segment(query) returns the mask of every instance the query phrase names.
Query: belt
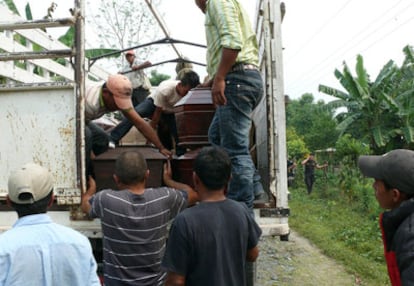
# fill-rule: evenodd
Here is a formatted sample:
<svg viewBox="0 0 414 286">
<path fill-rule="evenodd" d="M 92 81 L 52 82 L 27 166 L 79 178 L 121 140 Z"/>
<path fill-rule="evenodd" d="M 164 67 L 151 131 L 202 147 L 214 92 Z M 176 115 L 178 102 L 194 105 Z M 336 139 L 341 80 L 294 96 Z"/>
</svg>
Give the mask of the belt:
<svg viewBox="0 0 414 286">
<path fill-rule="evenodd" d="M 255 65 L 251 64 L 239 63 L 237 63 L 233 65 L 230 71 L 230 72 L 234 72 L 248 70 L 258 70 L 258 69 Z"/>
</svg>

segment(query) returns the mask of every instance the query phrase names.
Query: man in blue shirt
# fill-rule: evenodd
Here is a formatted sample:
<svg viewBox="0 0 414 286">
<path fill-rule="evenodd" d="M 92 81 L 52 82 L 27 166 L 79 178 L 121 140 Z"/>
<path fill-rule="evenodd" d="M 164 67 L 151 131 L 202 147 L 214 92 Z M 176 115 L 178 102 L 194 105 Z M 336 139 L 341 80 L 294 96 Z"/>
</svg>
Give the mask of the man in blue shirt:
<svg viewBox="0 0 414 286">
<path fill-rule="evenodd" d="M 54 223 L 46 213 L 48 208 L 54 201 L 53 188 L 53 179 L 48 170 L 41 166 L 33 163 L 29 163 L 12 173 L 9 178 L 7 202 L 14 208 L 18 215 L 18 219 L 11 229 L 0 235 L 0 286 L 8 285 L 21 286 L 25 285 L 36 286 L 75 285 L 96 286 L 101 285 L 96 272 L 97 265 L 93 255 L 91 245 L 86 237 L 70 228 Z"/>
</svg>

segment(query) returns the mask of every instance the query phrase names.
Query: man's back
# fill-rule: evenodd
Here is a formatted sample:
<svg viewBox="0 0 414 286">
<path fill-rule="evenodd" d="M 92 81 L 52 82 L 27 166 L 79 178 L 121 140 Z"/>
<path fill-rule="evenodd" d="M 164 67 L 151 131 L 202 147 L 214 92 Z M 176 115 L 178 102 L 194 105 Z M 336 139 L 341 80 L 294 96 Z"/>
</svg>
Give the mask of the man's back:
<svg viewBox="0 0 414 286">
<path fill-rule="evenodd" d="M 165 246 L 168 222 L 181 210 L 186 207 L 186 200 L 181 192 L 168 188 L 158 188 L 156 189 L 146 189 L 144 193 L 139 195 L 126 190 L 119 191 L 105 190 L 96 194 L 93 200 L 91 213 L 92 217 L 100 217 L 104 236 L 104 276 L 105 285 L 162 285 L 165 275 L 160 268 L 160 262 Z"/>
<path fill-rule="evenodd" d="M 162 265 L 170 271 L 186 276 L 186 286 L 195 285 L 199 286 L 206 285 L 224 286 L 229 285 L 245 285 L 245 266 L 247 250 L 257 246 L 261 231 L 250 215 L 246 205 L 227 199 L 222 201 L 212 202 L 203 202 L 196 206 L 185 210 L 176 217 L 172 227 L 167 249 Z"/>
<path fill-rule="evenodd" d="M 49 216 L 45 214 L 37 214 L 23 217 L 19 219 L 12 229 L 0 235 L 0 285 L 49 286 L 61 285 L 65 286 L 78 285 L 100 285 L 96 272 L 96 263 L 93 257 L 91 247 L 87 238 L 81 234 L 69 228 L 52 222 Z"/>
</svg>

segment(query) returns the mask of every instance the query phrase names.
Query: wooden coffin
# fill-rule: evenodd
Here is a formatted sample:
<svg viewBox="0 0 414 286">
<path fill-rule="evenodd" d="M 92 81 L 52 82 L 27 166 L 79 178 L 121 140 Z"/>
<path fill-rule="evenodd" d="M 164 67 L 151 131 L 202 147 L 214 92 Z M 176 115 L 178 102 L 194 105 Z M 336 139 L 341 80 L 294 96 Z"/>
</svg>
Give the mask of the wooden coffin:
<svg viewBox="0 0 414 286">
<path fill-rule="evenodd" d="M 97 191 L 108 188 L 117 189 L 113 177 L 115 166 L 115 161 L 121 153 L 128 151 L 138 151 L 143 155 L 147 162 L 148 169 L 151 171 L 145 187 L 159 187 L 163 185 L 162 177 L 163 173 L 163 164 L 167 158 L 160 153 L 157 149 L 149 146 L 120 146 L 114 149 L 110 149 L 106 152 L 101 154 L 94 159 L 94 168 L 96 177 Z"/>
<path fill-rule="evenodd" d="M 173 179 L 182 183 L 189 185 L 194 188 L 193 180 L 192 176 L 193 170 L 193 163 L 195 158 L 198 154 L 201 149 L 202 148 L 197 148 L 199 149 L 192 150 L 187 152 L 183 155 L 179 157 L 174 159 L 171 163 L 172 165 Z"/>
<path fill-rule="evenodd" d="M 191 149 L 209 145 L 208 140 L 208 130 L 211 122 L 214 115 L 215 109 L 212 103 L 211 92 L 209 88 L 195 88 L 190 90 L 188 94 L 175 104 L 174 109 L 176 119 L 177 129 L 179 140 L 179 146 Z"/>
</svg>

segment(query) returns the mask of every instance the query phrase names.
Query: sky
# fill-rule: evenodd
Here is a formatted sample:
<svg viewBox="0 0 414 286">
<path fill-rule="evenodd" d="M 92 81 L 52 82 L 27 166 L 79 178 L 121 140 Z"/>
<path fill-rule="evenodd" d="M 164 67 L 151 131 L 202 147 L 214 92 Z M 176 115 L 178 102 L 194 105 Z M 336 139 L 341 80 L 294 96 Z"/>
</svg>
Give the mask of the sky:
<svg viewBox="0 0 414 286">
<path fill-rule="evenodd" d="M 395 0 L 391 1 L 377 0 L 284 0 L 286 7 L 286 13 L 281 27 L 283 54 L 284 93 L 294 99 L 301 97 L 305 93 L 312 93 L 317 100 L 331 101 L 332 97 L 318 92 L 318 85 L 322 84 L 336 88 L 342 89 L 334 74 L 335 69 L 342 70 L 345 61 L 354 75 L 357 54 L 362 55 L 366 69 L 373 81 L 383 66 L 392 58 L 399 66 L 403 59 L 403 47 L 407 45 L 414 45 L 414 0 Z M 157 9 L 163 16 L 172 38 L 195 43 L 205 44 L 204 28 L 203 23 L 204 16 L 192 0 L 164 0 L 162 6 Z M 176 45 L 182 54 L 197 62 L 205 62 L 205 49 L 182 45 Z M 43 17 L 51 1 L 39 0 L 30 0 L 34 18 L 39 18 Z M 54 16 L 58 18 L 61 12 L 66 18 L 68 8 L 72 7 L 74 1 L 66 0 L 53 0 L 59 5 Z M 240 0 L 251 15 L 251 20 L 255 18 L 256 0 Z M 166 64 L 157 68 L 162 72 L 172 75 L 175 71 L 175 64 Z M 171 48 L 167 51 L 162 51 L 162 55 L 168 59 L 172 59 L 177 57 Z M 194 66 L 202 79 L 206 75 L 205 68 L 201 66 Z M 22 10 L 28 0 L 15 0 L 18 9 Z M 151 62 L 159 62 L 155 57 Z M 87 40 L 92 38 L 89 33 Z"/>
<path fill-rule="evenodd" d="M 359 53 L 363 58 L 365 67 L 372 81 L 376 78 L 382 67 L 391 59 L 400 66 L 404 57 L 402 50 L 406 45 L 414 45 L 414 0 L 395 0 L 391 1 L 379 0 L 314 0 L 310 1 L 286 0 L 286 13 L 282 26 L 282 31 L 284 70 L 284 89 L 286 94 L 293 98 L 298 98 L 304 93 L 311 93 L 318 99 L 329 101 L 334 98 L 318 92 L 318 85 L 321 84 L 342 89 L 334 74 L 334 69 L 343 70 L 343 62 L 345 61 L 353 74 L 355 75 L 356 58 Z"/>
</svg>

